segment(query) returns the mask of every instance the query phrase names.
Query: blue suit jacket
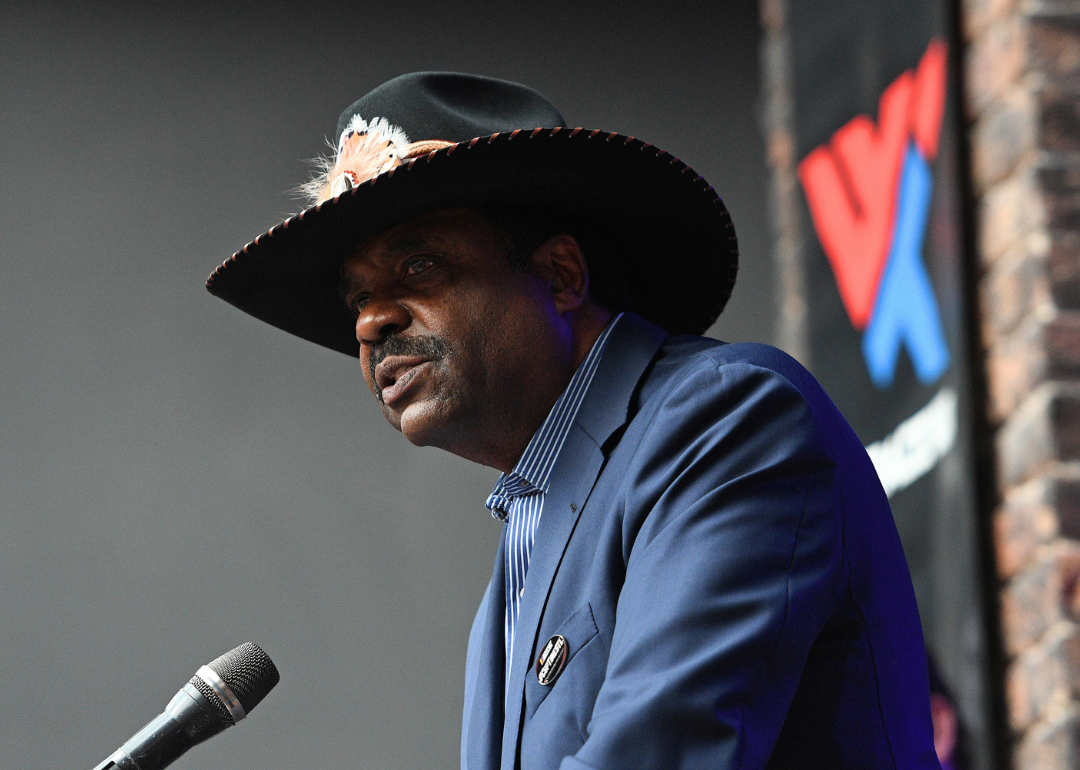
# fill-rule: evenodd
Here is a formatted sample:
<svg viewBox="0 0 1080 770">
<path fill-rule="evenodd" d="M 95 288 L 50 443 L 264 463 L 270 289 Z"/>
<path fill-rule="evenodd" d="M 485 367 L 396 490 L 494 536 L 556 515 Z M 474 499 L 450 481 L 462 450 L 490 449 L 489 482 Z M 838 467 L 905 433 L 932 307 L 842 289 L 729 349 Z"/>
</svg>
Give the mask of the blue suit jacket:
<svg viewBox="0 0 1080 770">
<path fill-rule="evenodd" d="M 885 496 L 860 441 L 817 383 L 795 360 L 766 345 L 721 343 L 697 337 L 673 337 L 629 314 L 612 333 L 593 382 L 555 466 L 525 583 L 504 705 L 504 584 L 502 551 L 469 637 L 461 764 L 470 770 L 554 768 L 935 768 L 924 646 L 911 581 Z M 556 633 L 568 639 L 570 660 L 553 686 L 540 686 L 534 667 L 539 650 Z"/>
</svg>

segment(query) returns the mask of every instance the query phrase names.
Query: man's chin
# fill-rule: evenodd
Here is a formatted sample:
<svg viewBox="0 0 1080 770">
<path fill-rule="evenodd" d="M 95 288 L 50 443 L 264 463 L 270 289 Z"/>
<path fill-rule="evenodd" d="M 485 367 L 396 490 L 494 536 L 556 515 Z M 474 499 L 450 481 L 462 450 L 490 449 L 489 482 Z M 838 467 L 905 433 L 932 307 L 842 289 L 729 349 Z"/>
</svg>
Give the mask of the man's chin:
<svg viewBox="0 0 1080 770">
<path fill-rule="evenodd" d="M 384 412 L 391 424 L 401 432 L 410 443 L 419 446 L 442 446 L 445 442 L 445 438 L 448 428 L 435 405 L 426 400 L 408 404 L 399 414 L 385 407 Z"/>
</svg>

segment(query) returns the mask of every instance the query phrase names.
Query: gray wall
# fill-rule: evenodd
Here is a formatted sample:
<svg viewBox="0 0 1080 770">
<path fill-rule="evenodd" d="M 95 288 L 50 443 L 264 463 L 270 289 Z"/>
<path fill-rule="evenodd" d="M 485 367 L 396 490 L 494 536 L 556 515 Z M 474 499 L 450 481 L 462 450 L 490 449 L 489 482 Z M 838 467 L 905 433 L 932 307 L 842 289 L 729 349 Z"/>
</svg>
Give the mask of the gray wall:
<svg viewBox="0 0 1080 770">
<path fill-rule="evenodd" d="M 763 151 L 757 129 L 757 23 L 754 1 L 596 6 L 546 2 L 512 16 L 495 4 L 291 4 L 164 6 L 152 11 L 6 3 L 0 10 L 0 253 L 6 273 L 0 284 L 0 664 L 0 768 L 92 767 L 160 709 L 199 665 L 245 640 L 263 645 L 282 670 L 282 682 L 248 721 L 181 759 L 178 768 L 408 768 L 456 764 L 464 649 L 468 626 L 489 574 L 500 529 L 481 506 L 496 474 L 436 451 L 414 449 L 382 421 L 354 361 L 264 326 L 205 293 L 203 279 L 223 258 L 299 206 L 287 191 L 307 177 L 305 159 L 320 153 L 341 108 L 388 77 L 415 69 L 459 69 L 528 82 L 559 105 L 570 123 L 638 135 L 682 157 L 715 184 L 735 216 L 744 255 L 740 283 L 715 335 L 769 341 L 772 322 L 765 229 Z"/>
</svg>

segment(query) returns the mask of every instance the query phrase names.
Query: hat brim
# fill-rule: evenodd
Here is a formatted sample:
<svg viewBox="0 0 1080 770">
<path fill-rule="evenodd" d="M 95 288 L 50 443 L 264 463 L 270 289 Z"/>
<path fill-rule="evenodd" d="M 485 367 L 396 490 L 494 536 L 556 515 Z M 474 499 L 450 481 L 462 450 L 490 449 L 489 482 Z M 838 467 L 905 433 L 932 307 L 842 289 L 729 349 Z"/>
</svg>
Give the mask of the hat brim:
<svg viewBox="0 0 1080 770">
<path fill-rule="evenodd" d="M 207 280 L 207 290 L 240 309 L 283 330 L 351 356 L 360 353 L 352 319 L 339 294 L 341 264 L 364 240 L 420 214 L 444 208 L 501 204 L 525 204 L 566 211 L 604 233 L 619 254 L 623 254 L 632 310 L 672 334 L 704 332 L 717 318 L 729 298 L 737 273 L 738 249 L 730 216 L 714 190 L 684 163 L 656 147 L 628 136 L 576 129 L 541 129 L 489 136 L 450 146 L 413 160 L 279 224 L 225 261 Z"/>
</svg>

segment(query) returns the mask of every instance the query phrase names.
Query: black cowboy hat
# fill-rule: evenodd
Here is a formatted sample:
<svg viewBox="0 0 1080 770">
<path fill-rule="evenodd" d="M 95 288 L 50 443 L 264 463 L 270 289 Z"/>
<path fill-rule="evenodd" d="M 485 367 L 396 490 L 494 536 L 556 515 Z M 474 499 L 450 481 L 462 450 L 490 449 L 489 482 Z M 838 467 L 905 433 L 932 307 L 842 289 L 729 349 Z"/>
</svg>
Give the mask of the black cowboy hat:
<svg viewBox="0 0 1080 770">
<path fill-rule="evenodd" d="M 308 187 L 321 202 L 269 230 L 224 262 L 207 280 L 207 290 L 260 320 L 348 355 L 359 355 L 353 319 L 340 298 L 340 265 L 364 240 L 424 212 L 459 206 L 523 205 L 568 212 L 597 230 L 623 259 L 630 309 L 673 334 L 703 332 L 715 321 L 730 296 L 737 270 L 737 243 L 730 217 L 719 197 L 704 179 L 677 158 L 643 141 L 615 133 L 566 127 L 561 115 L 546 98 L 526 86 L 490 78 L 454 73 L 414 73 L 394 78 L 358 100 L 338 119 L 338 157 L 327 162 L 324 176 Z"/>
</svg>

